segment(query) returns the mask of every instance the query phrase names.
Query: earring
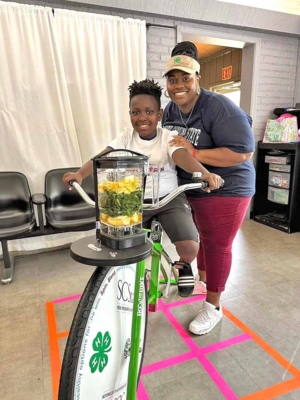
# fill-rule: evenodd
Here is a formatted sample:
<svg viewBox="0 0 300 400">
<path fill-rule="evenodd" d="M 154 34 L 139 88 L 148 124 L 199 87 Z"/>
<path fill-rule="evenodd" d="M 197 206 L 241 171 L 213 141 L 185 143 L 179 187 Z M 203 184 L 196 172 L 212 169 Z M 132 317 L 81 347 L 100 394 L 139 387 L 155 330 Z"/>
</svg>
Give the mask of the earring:
<svg viewBox="0 0 300 400">
<path fill-rule="evenodd" d="M 165 97 L 170 98 L 170 97 L 167 90 L 166 89 L 164 93 Z"/>
<path fill-rule="evenodd" d="M 196 94 L 199 95 L 200 93 L 200 87 L 201 86 L 197 85 L 196 90 Z"/>
</svg>

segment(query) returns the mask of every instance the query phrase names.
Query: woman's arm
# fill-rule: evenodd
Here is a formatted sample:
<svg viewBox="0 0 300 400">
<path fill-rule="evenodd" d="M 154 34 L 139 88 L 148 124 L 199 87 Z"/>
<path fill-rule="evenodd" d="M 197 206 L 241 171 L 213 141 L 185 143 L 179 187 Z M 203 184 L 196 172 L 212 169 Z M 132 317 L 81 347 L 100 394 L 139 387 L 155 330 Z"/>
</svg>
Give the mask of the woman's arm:
<svg viewBox="0 0 300 400">
<path fill-rule="evenodd" d="M 218 189 L 222 184 L 222 178 L 218 175 L 210 173 L 209 171 L 194 158 L 189 154 L 189 152 L 184 149 L 180 148 L 173 152 L 172 157 L 173 161 L 181 168 L 190 173 L 197 172 L 202 172 L 202 179 L 208 181 L 210 190 Z"/>
<path fill-rule="evenodd" d="M 208 149 L 198 150 L 195 153 L 194 157 L 201 163 L 213 166 L 220 167 L 228 167 L 238 165 L 252 158 L 253 152 L 245 153 L 237 153 L 227 148 L 223 147 L 223 148 Z"/>
<path fill-rule="evenodd" d="M 186 149 L 180 148 L 173 152 L 172 157 L 173 161 L 181 168 L 185 170 L 186 172 L 191 173 L 196 172 L 200 172 L 203 174 L 207 174 L 210 172 L 194 158 L 192 157 Z"/>
<path fill-rule="evenodd" d="M 237 165 L 242 163 L 252 158 L 253 152 L 245 153 L 238 153 L 231 150 L 225 147 L 216 148 L 212 149 L 206 149 L 196 150 L 192 144 L 181 136 L 174 136 L 169 144 L 172 146 L 181 146 L 185 147 L 190 154 L 200 162 L 204 164 L 219 167 L 228 167 Z"/>
</svg>

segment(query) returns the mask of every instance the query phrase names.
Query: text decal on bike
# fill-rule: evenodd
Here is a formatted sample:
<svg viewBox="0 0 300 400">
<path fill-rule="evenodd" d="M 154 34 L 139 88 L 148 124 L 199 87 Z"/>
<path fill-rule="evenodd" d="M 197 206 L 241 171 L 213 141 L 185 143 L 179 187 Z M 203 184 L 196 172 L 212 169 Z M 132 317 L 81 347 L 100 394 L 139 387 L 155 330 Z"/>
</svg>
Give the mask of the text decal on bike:
<svg viewBox="0 0 300 400">
<path fill-rule="evenodd" d="M 103 372 L 104 368 L 107 366 L 108 362 L 108 356 L 106 353 L 110 352 L 112 348 L 111 345 L 111 337 L 109 333 L 110 332 L 105 332 L 104 337 L 101 332 L 98 332 L 96 336 L 93 341 L 93 349 L 96 353 L 92 356 L 89 362 L 90 370 L 91 368 L 91 373 L 95 373 L 98 368 L 100 373 Z"/>
<path fill-rule="evenodd" d="M 138 299 L 138 305 L 137 316 L 142 316 L 143 308 L 143 303 L 144 285 L 144 277 L 141 277 L 140 280 L 139 290 Z"/>
</svg>

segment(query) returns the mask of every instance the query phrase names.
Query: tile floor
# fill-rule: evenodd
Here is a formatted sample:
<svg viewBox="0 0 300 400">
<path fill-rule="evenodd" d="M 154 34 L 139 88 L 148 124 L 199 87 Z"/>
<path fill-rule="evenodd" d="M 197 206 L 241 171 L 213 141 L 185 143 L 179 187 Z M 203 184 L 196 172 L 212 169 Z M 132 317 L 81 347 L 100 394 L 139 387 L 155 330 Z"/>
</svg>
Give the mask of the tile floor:
<svg viewBox="0 0 300 400">
<path fill-rule="evenodd" d="M 288 235 L 251 221 L 245 221 L 235 241 L 233 255 L 233 267 L 222 303 L 227 312 L 221 323 L 208 335 L 197 337 L 186 334 L 189 322 L 197 313 L 199 302 L 194 301 L 173 307 L 173 302 L 181 300 L 173 286 L 170 298 L 161 306 L 163 310 L 150 315 L 142 381 L 144 390 L 150 400 L 186 399 L 193 400 L 245 399 L 250 400 L 269 399 L 300 400 L 300 234 Z M 12 284 L 0 288 L 0 400 L 53 400 L 46 304 L 58 298 L 80 294 L 94 269 L 71 260 L 68 249 L 17 258 L 15 276 Z M 68 331 L 79 299 L 54 305 L 58 332 Z M 177 355 L 181 361 L 151 373 L 151 365 L 165 359 L 174 360 Z M 60 354 L 63 355 L 66 337 L 59 339 Z M 166 238 L 166 246 L 175 254 Z M 172 324 L 177 325 L 177 331 Z"/>
</svg>

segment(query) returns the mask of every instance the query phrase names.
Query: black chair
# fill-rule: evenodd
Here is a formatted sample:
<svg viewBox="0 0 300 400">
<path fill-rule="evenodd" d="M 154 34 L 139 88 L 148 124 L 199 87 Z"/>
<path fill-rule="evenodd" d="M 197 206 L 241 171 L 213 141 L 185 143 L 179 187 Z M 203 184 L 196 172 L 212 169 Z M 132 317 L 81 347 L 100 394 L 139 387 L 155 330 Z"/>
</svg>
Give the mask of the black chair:
<svg viewBox="0 0 300 400">
<path fill-rule="evenodd" d="M 95 228 L 95 209 L 85 203 L 74 188 L 71 192 L 62 181 L 63 175 L 67 172 L 74 172 L 78 170 L 78 168 L 61 168 L 50 170 L 45 177 L 45 195 L 46 197 L 45 212 L 47 224 L 54 230 L 59 232 L 80 231 L 90 230 Z M 82 187 L 94 201 L 95 198 L 94 191 L 94 184 L 93 177 L 90 176 L 83 180 Z"/>
<path fill-rule="evenodd" d="M 14 270 L 14 258 L 8 254 L 8 240 L 17 239 L 24 237 L 36 228 L 36 223 L 33 206 L 31 194 L 26 176 L 18 172 L 0 172 L 0 241 L 2 245 L 4 266 L 1 280 L 3 284 L 7 284 L 12 281 Z"/>
<path fill-rule="evenodd" d="M 13 257 L 9 255 L 7 242 L 8 240 L 55 234 L 60 232 L 81 231 L 91 230 L 95 228 L 95 209 L 86 204 L 75 190 L 69 191 L 62 181 L 63 174 L 67 172 L 75 172 L 79 168 L 62 168 L 49 171 L 45 177 L 45 193 L 36 193 L 31 195 L 27 179 L 22 173 L 16 172 L 0 172 L 0 241 L 2 245 L 4 265 L 1 282 L 7 284 L 11 282 L 13 278 L 14 266 L 14 261 Z M 91 176 L 84 180 L 82 186 L 94 201 L 94 186 L 93 177 Z M 37 220 L 36 222 L 33 205 L 37 206 Z M 43 214 L 43 208 L 45 208 L 46 224 L 44 226 Z"/>
</svg>

